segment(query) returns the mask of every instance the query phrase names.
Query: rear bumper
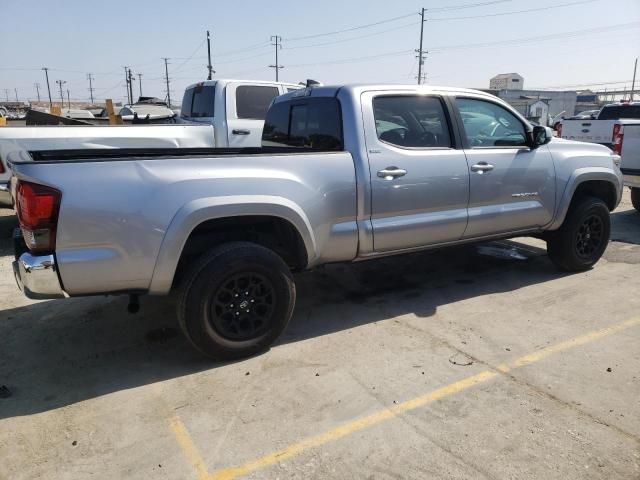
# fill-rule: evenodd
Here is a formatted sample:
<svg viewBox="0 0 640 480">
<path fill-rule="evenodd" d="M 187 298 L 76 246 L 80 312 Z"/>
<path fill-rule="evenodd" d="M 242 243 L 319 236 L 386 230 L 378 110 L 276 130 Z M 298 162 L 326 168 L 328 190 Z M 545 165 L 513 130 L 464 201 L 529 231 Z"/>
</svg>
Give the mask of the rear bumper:
<svg viewBox="0 0 640 480">
<path fill-rule="evenodd" d="M 65 297 L 58 275 L 55 259 L 53 255 L 33 255 L 25 251 L 20 257 L 13 262 L 13 269 L 16 282 L 21 291 L 29 298 L 34 299 L 42 299 L 61 298 Z"/>
<path fill-rule="evenodd" d="M 13 203 L 9 185 L 7 181 L 0 181 L 0 207 L 12 207 Z"/>
</svg>

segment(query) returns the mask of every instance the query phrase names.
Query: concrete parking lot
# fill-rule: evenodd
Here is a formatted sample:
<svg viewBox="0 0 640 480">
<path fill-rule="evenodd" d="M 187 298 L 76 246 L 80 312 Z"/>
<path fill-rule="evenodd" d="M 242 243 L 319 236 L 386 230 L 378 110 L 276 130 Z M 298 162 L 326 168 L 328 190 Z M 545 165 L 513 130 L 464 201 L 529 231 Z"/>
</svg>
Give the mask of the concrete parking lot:
<svg viewBox="0 0 640 480">
<path fill-rule="evenodd" d="M 603 259 L 589 272 L 572 275 L 558 273 L 546 256 L 542 241 L 522 239 L 410 255 L 351 265 L 333 265 L 297 276 L 298 304 L 291 324 L 276 346 L 260 356 L 228 364 L 213 363 L 197 355 L 177 331 L 172 299 L 144 298 L 140 314 L 127 315 L 125 297 L 98 297 L 36 302 L 25 299 L 15 287 L 11 270 L 10 232 L 16 222 L 12 212 L 3 209 L 0 221 L 0 384 L 0 479 L 158 478 L 177 479 L 285 478 L 628 479 L 640 479 L 640 215 L 631 208 L 627 190 L 622 204 L 613 214 L 612 240 Z"/>
</svg>

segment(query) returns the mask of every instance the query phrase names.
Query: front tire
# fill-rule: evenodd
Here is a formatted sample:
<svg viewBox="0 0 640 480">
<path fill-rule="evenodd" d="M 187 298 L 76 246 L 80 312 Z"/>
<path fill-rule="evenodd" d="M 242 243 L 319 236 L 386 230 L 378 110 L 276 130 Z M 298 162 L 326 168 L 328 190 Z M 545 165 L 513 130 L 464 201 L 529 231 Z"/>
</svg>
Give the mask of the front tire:
<svg viewBox="0 0 640 480">
<path fill-rule="evenodd" d="M 588 270 L 600 259 L 606 248 L 610 237 L 610 219 L 608 207 L 601 199 L 590 197 L 583 197 L 576 200 L 571 206 L 562 226 L 548 238 L 547 243 L 548 254 L 553 263 L 561 270 L 569 272 L 578 272 Z"/>
<path fill-rule="evenodd" d="M 186 275 L 180 290 L 177 311 L 180 325 L 186 337 L 198 351 L 209 357 L 220 360 L 231 360 L 246 357 L 267 349 L 278 337 L 286 327 L 292 315 L 296 297 L 295 286 L 290 270 L 281 258 L 272 251 L 259 245 L 247 242 L 231 242 L 220 246 L 196 260 Z"/>
<path fill-rule="evenodd" d="M 631 201 L 633 206 L 636 210 L 640 212 L 640 188 L 636 187 L 632 187 L 631 190 Z"/>
</svg>

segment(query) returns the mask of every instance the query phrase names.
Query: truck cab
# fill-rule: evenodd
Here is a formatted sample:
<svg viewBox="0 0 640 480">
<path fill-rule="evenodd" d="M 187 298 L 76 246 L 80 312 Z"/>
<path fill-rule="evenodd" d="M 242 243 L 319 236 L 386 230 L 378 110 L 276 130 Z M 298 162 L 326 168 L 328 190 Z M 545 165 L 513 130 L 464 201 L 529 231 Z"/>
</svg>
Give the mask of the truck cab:
<svg viewBox="0 0 640 480">
<path fill-rule="evenodd" d="M 217 79 L 200 82 L 187 87 L 184 93 L 179 121 L 190 123 L 203 123 L 213 125 L 216 147 L 225 148 L 259 147 L 261 143 L 261 138 L 264 121 L 269 106 L 274 98 L 285 93 L 300 89 L 301 85 L 278 82 L 262 81 L 230 80 Z"/>
</svg>

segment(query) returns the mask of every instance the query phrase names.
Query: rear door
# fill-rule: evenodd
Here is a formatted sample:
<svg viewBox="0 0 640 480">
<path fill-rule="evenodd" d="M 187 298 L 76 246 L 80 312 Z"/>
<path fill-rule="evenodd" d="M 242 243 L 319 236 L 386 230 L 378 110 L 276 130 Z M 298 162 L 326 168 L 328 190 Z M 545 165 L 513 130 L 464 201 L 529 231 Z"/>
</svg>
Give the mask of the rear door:
<svg viewBox="0 0 640 480">
<path fill-rule="evenodd" d="M 464 237 L 468 238 L 537 228 L 548 224 L 552 219 L 555 206 L 555 170 L 547 144 L 532 150 L 527 144 L 527 127 L 520 118 L 502 105 L 486 99 L 457 97 L 454 102 L 457 107 L 465 145 L 465 152 L 469 166 L 470 181 L 469 218 Z"/>
<path fill-rule="evenodd" d="M 281 94 L 281 87 L 271 84 L 258 84 L 254 83 L 248 84 L 238 82 L 228 84 L 226 88 L 227 131 L 229 147 L 260 147 L 262 131 L 267 110 L 273 98 Z"/>
<path fill-rule="evenodd" d="M 430 245 L 461 239 L 467 222 L 467 204 L 469 196 L 469 172 L 463 149 L 455 149 L 454 138 L 444 101 L 440 96 L 402 93 L 394 94 L 386 92 L 367 92 L 362 95 L 363 116 L 371 182 L 372 222 L 374 242 L 374 250 L 382 252 Z"/>
</svg>

